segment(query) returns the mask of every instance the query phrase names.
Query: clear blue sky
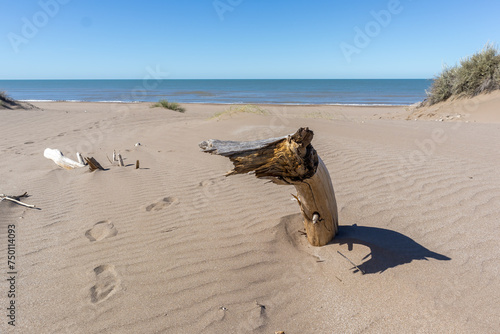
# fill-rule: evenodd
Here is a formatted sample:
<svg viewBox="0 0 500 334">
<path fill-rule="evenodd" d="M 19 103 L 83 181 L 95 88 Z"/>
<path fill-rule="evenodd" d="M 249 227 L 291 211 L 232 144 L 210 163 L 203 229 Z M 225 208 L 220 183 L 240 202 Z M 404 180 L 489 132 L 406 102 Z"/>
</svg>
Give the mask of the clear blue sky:
<svg viewBox="0 0 500 334">
<path fill-rule="evenodd" d="M 387 10 L 395 0 L 308 0 L 158 0 L 142 1 L 52 0 L 30 1 L 0 0 L 3 15 L 0 24 L 0 79 L 60 79 L 143 78 L 148 75 L 148 69 L 158 69 L 172 79 L 221 78 L 430 78 L 439 72 L 444 63 L 453 65 L 462 57 L 481 49 L 487 42 L 500 43 L 500 0 L 455 1 L 401 0 L 398 6 L 393 4 L 391 17 L 382 16 L 379 24 L 370 12 Z M 356 26 L 364 35 L 368 26 L 369 40 L 358 37 L 356 41 Z"/>
</svg>

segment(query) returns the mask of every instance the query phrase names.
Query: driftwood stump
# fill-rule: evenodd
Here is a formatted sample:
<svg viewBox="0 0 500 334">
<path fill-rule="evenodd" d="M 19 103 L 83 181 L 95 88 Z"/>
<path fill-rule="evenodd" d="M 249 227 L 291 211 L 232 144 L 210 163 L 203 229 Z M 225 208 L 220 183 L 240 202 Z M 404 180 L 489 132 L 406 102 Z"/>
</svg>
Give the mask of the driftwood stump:
<svg viewBox="0 0 500 334">
<path fill-rule="evenodd" d="M 330 242 L 338 231 L 338 217 L 336 201 L 334 191 L 328 170 L 317 154 L 311 143 L 313 136 L 313 132 L 307 128 L 301 128 L 294 134 L 282 137 L 249 142 L 223 141 L 210 139 L 199 144 L 200 148 L 205 152 L 220 155 L 227 157 L 233 162 L 234 168 L 226 174 L 226 176 L 253 172 L 257 178 L 268 179 L 278 185 L 294 185 L 297 191 L 297 199 L 304 219 L 304 223 L 309 243 L 314 246 L 323 246 Z"/>
</svg>

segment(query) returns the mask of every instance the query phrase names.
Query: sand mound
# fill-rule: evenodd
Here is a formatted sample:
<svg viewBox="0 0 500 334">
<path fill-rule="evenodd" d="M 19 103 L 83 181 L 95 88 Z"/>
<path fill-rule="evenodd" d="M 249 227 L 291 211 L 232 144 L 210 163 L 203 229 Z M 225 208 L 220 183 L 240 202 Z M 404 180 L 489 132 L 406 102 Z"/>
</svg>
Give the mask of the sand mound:
<svg viewBox="0 0 500 334">
<path fill-rule="evenodd" d="M 460 121 L 473 122 L 500 123 L 500 91 L 496 91 L 486 94 L 482 94 L 472 98 L 453 99 L 448 101 L 438 103 L 432 106 L 416 107 L 412 108 L 411 112 L 406 119 L 411 120 L 418 119 L 442 121 Z"/>
</svg>

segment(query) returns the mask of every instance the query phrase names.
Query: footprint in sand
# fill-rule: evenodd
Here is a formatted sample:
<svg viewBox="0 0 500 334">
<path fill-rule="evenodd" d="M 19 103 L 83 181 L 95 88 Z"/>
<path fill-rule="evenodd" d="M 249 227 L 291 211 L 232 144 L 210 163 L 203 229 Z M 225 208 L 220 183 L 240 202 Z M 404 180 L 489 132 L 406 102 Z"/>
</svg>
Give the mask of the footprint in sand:
<svg viewBox="0 0 500 334">
<path fill-rule="evenodd" d="M 256 303 L 256 304 L 249 312 L 248 316 L 247 321 L 242 323 L 244 328 L 242 329 L 253 331 L 265 326 L 267 322 L 266 308 L 263 304 Z"/>
<path fill-rule="evenodd" d="M 96 304 L 104 301 L 110 297 L 119 290 L 120 286 L 120 280 L 115 269 L 114 265 L 101 265 L 93 269 L 96 276 L 96 284 L 90 288 L 90 298 L 92 303 Z"/>
<path fill-rule="evenodd" d="M 148 212 L 161 210 L 171 205 L 179 203 L 178 198 L 174 197 L 164 197 L 164 198 L 154 203 L 147 206 L 146 206 L 145 210 Z"/>
<path fill-rule="evenodd" d="M 200 187 L 207 187 L 212 185 L 216 183 L 215 182 L 213 179 L 209 179 L 207 180 L 201 181 L 199 184 Z"/>
<path fill-rule="evenodd" d="M 99 241 L 107 237 L 112 237 L 116 236 L 118 232 L 117 230 L 112 223 L 107 220 L 105 220 L 97 223 L 90 229 L 86 231 L 85 236 L 92 242 Z"/>
</svg>

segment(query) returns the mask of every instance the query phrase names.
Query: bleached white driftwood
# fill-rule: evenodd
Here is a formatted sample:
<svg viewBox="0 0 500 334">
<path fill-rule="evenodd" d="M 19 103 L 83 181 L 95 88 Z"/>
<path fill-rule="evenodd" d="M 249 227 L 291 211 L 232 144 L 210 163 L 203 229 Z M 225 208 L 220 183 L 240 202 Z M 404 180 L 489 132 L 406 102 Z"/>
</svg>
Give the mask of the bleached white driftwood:
<svg viewBox="0 0 500 334">
<path fill-rule="evenodd" d="M 338 231 L 338 219 L 337 206 L 334 191 L 328 170 L 317 154 L 311 143 L 313 136 L 313 132 L 307 128 L 301 128 L 293 135 L 250 142 L 223 141 L 210 139 L 199 144 L 200 148 L 205 152 L 228 157 L 234 163 L 234 168 L 225 175 L 253 173 L 258 178 L 270 179 L 274 183 L 282 185 L 293 185 L 297 191 L 297 199 L 303 216 L 308 242 L 314 246 L 322 246 L 328 244 Z"/>
<path fill-rule="evenodd" d="M 0 202 L 4 200 L 7 200 L 23 206 L 30 208 L 36 208 L 36 206 L 34 205 L 27 204 L 18 200 L 19 198 L 24 197 L 28 197 L 27 193 L 24 194 L 19 196 L 9 196 L 4 194 L 0 194 Z"/>
<path fill-rule="evenodd" d="M 64 156 L 60 150 L 47 148 L 44 151 L 44 157 L 51 160 L 58 165 L 63 168 L 67 169 L 71 169 L 85 167 L 85 164 L 80 163 L 73 160 L 69 158 Z"/>
</svg>

